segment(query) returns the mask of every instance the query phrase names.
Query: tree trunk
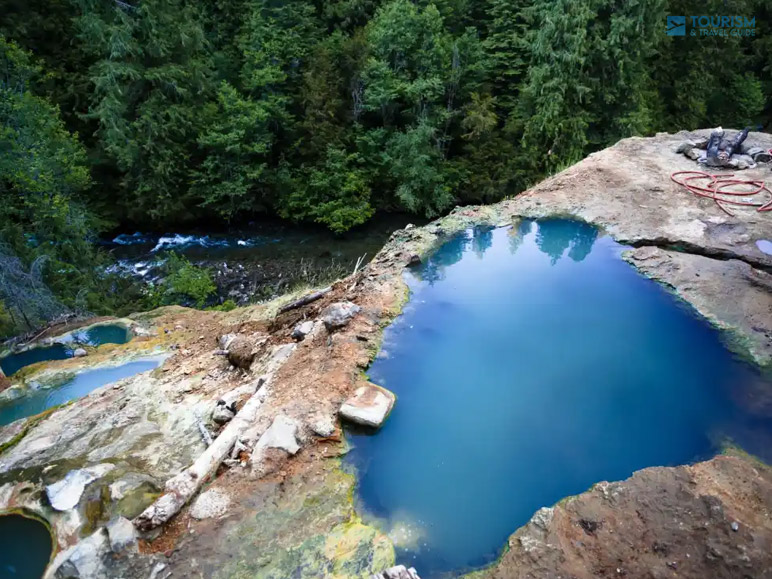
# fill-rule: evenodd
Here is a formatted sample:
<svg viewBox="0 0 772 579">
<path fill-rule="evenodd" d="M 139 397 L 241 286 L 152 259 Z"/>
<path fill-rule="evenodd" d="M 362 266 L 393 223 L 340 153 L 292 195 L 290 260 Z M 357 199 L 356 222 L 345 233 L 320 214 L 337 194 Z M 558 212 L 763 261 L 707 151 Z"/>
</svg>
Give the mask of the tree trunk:
<svg viewBox="0 0 772 579">
<path fill-rule="evenodd" d="M 234 445 L 247 428 L 254 423 L 261 401 L 258 394 L 266 381 L 264 377 L 260 377 L 255 392 L 222 432 L 191 466 L 166 482 L 165 493 L 132 522 L 139 530 L 148 531 L 165 523 L 175 516 L 198 491 L 205 482 L 214 474 L 221 463 L 228 455 Z"/>
</svg>

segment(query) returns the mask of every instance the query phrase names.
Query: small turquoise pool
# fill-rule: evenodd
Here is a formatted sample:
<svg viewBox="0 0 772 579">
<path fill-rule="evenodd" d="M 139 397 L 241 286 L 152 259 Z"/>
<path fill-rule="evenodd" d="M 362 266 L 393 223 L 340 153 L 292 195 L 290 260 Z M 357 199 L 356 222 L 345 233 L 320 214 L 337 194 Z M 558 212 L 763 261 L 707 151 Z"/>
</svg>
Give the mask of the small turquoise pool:
<svg viewBox="0 0 772 579">
<path fill-rule="evenodd" d="M 605 480 L 622 480 L 645 466 L 685 464 L 714 455 L 727 438 L 767 460 L 772 459 L 772 416 L 754 393 L 772 387 L 752 367 L 737 359 L 723 346 L 718 333 L 657 284 L 641 276 L 619 256 L 624 248 L 586 224 L 562 220 L 526 222 L 512 229 L 472 229 L 454 237 L 407 277 L 412 294 L 404 312 L 386 331 L 382 351 L 369 371 L 371 380 L 395 392 L 399 399 L 385 426 L 375 434 L 349 432 L 354 447 L 345 460 L 358 472 L 357 497 L 361 513 L 388 533 L 398 545 L 398 562 L 413 564 L 424 578 L 453 575 L 494 562 L 509 536 L 538 510 Z"/>
<path fill-rule="evenodd" d="M 71 379 L 56 387 L 34 391 L 22 397 L 4 404 L 0 405 L 0 426 L 7 424 L 28 416 L 32 416 L 54 406 L 79 398 L 104 385 L 156 368 L 162 361 L 161 357 L 130 362 L 119 366 L 94 369 L 75 374 Z"/>
<path fill-rule="evenodd" d="M 125 344 L 131 339 L 131 333 L 125 326 L 116 324 L 98 325 L 83 331 L 75 331 L 71 333 L 65 343 L 58 343 L 48 347 L 38 347 L 22 352 L 0 358 L 0 366 L 6 375 L 10 376 L 22 368 L 32 364 L 45 361 L 66 359 L 72 357 L 74 349 L 82 345 L 91 346 L 97 346 L 110 343 L 115 344 Z"/>
<path fill-rule="evenodd" d="M 19 515 L 0 516 L 0 577 L 19 579 L 41 579 L 51 557 L 53 546 L 51 536 L 45 525 L 39 521 Z"/>
</svg>

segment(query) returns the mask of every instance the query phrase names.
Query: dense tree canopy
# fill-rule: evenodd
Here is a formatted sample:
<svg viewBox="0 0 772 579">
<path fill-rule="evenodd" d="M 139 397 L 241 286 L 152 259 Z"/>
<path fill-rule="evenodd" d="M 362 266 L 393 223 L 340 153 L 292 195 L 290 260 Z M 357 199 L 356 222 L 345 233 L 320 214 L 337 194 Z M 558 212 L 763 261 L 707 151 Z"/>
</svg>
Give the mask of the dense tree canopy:
<svg viewBox="0 0 772 579">
<path fill-rule="evenodd" d="M 459 203 L 487 202 L 518 193 L 538 179 L 624 137 L 720 125 L 769 127 L 772 122 L 772 8 L 761 0 L 373 0 L 214 0 L 0 0 L 0 239 L 26 269 L 43 254 L 51 261 L 44 276 L 65 304 L 75 305 L 72 287 L 90 287 L 85 272 L 97 258 L 88 241 L 103 224 L 145 227 L 247 221 L 259 213 L 321 224 L 338 233 L 367 222 L 377 211 L 399 210 L 432 217 Z M 710 37 L 665 35 L 667 14 L 733 14 L 756 19 L 755 35 Z"/>
</svg>

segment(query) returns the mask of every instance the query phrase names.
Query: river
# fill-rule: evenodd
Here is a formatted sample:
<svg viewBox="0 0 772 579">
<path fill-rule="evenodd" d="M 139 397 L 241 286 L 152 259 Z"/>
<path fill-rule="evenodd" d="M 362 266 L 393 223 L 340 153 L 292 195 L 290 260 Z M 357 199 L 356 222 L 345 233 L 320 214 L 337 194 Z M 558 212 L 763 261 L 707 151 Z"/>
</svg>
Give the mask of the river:
<svg viewBox="0 0 772 579">
<path fill-rule="evenodd" d="M 414 217 L 402 214 L 389 214 L 376 217 L 367 224 L 339 236 L 319 227 L 297 226 L 285 222 L 273 221 L 254 222 L 247 227 L 224 231 L 196 230 L 166 233 L 128 232 L 116 233 L 101 241 L 102 246 L 112 254 L 117 263 L 108 271 L 129 275 L 150 283 L 158 282 L 161 277 L 164 252 L 173 251 L 184 256 L 197 265 L 211 268 L 220 301 L 231 299 L 240 305 L 272 298 L 299 285 L 320 285 L 350 273 L 360 257 L 364 256 L 364 262 L 370 261 L 386 242 L 391 234 L 411 222 L 422 223 Z"/>
</svg>

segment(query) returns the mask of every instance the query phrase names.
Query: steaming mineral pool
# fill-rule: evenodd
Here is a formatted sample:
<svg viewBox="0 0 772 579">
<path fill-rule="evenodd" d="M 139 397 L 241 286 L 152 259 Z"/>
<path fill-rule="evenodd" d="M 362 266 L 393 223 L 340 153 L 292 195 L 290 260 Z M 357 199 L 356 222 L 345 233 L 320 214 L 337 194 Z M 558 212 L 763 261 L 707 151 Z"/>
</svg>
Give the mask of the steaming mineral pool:
<svg viewBox="0 0 772 579">
<path fill-rule="evenodd" d="M 728 439 L 766 460 L 772 459 L 770 407 L 754 395 L 771 386 L 753 368 L 736 358 L 722 345 L 719 334 L 661 286 L 641 276 L 621 258 L 622 247 L 589 225 L 563 220 L 525 221 L 515 228 L 473 229 L 452 238 L 407 277 L 412 296 L 402 315 L 386 330 L 381 352 L 368 373 L 372 381 L 392 390 L 399 397 L 391 416 L 377 434 L 349 432 L 354 447 L 346 459 L 358 473 L 358 508 L 365 518 L 388 533 L 397 546 L 398 562 L 413 564 L 424 578 L 458 573 L 492 563 L 510 535 L 539 509 L 585 490 L 601 480 L 623 480 L 642 467 L 686 464 L 715 455 Z"/>
<path fill-rule="evenodd" d="M 28 416 L 32 416 L 54 406 L 79 398 L 104 385 L 156 368 L 162 362 L 163 358 L 149 358 L 130 362 L 117 366 L 100 368 L 84 371 L 76 374 L 58 386 L 36 390 L 10 402 L 0 405 L 0 426 L 7 424 Z"/>
<path fill-rule="evenodd" d="M 50 533 L 44 524 L 36 520 L 19 515 L 0 516 L 0 577 L 20 579 L 38 579 L 42 576 L 51 556 L 53 547 Z"/>
<path fill-rule="evenodd" d="M 119 324 L 102 324 L 68 334 L 62 342 L 46 347 L 36 347 L 25 351 L 0 358 L 0 366 L 8 377 L 24 367 L 38 362 L 65 359 L 73 356 L 74 350 L 82 345 L 91 346 L 97 346 L 109 343 L 116 344 L 123 344 L 129 341 L 132 333 L 124 326 Z"/>
</svg>

